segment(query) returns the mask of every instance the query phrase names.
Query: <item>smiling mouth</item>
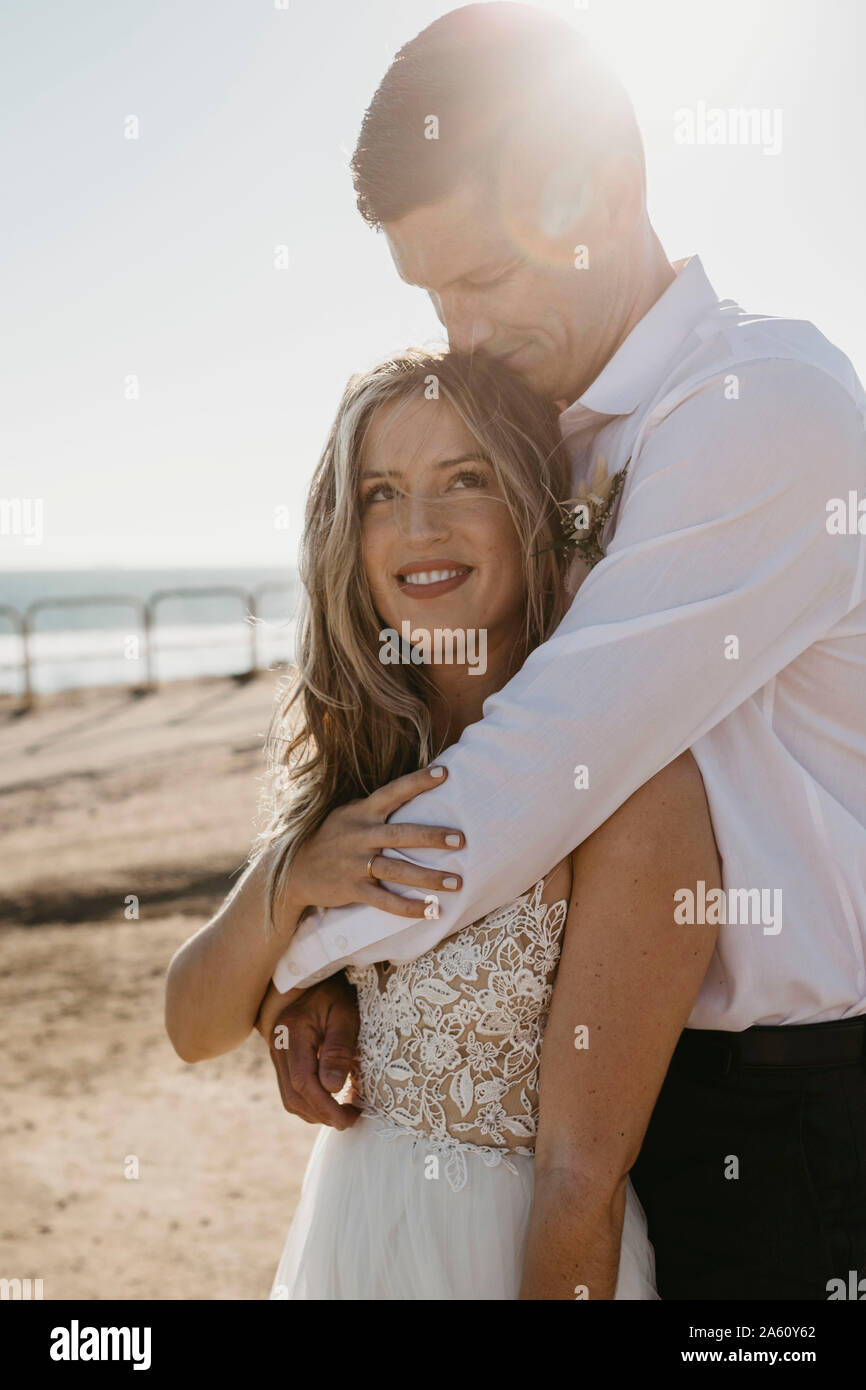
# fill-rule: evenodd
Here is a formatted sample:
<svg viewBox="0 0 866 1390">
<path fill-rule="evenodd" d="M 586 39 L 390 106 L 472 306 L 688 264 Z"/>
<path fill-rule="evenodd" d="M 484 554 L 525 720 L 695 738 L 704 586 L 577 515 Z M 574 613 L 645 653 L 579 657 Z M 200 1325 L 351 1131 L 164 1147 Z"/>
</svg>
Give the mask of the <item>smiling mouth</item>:
<svg viewBox="0 0 866 1390">
<path fill-rule="evenodd" d="M 449 591 L 463 582 L 473 570 L 471 566 L 450 565 L 439 568 L 420 569 L 413 567 L 406 572 L 397 572 L 395 578 L 402 591 L 414 597 L 432 597 Z"/>
</svg>

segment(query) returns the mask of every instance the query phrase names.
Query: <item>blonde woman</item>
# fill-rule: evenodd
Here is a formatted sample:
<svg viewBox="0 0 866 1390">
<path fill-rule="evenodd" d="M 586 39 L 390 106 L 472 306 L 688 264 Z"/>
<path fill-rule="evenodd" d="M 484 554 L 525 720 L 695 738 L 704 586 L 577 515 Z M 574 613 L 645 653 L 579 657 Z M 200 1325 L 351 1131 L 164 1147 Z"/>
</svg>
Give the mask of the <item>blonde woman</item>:
<svg viewBox="0 0 866 1390">
<path fill-rule="evenodd" d="M 271 1296 L 292 1299 L 656 1298 L 645 1219 L 628 1178 L 673 1050 L 714 951 L 713 927 L 674 927 L 672 894 L 684 883 L 721 881 L 701 778 L 688 753 L 658 774 L 581 846 L 518 897 L 412 962 L 348 968 L 361 1013 L 353 1096 L 340 1128 L 324 1128 L 317 1138 Z M 436 756 L 455 740 L 556 625 L 569 599 L 562 502 L 571 490 L 555 410 L 499 365 L 480 357 L 412 352 L 350 381 L 312 485 L 301 562 L 306 598 L 297 671 L 272 727 L 273 813 L 245 875 L 215 917 L 177 953 L 167 979 L 167 1028 L 179 1055 L 194 1062 L 234 1049 L 257 1024 L 266 1037 L 286 1000 L 269 987 L 270 976 L 306 910 L 365 901 L 407 918 L 434 911 L 439 894 L 460 891 L 460 877 L 382 855 L 383 848 L 460 845 L 460 828 L 387 824 L 397 806 L 437 784 Z M 608 1026 L 617 993 L 641 1010 L 640 1046 Z M 463 633 L 463 646 L 427 663 L 435 633 Z M 389 890 L 384 882 L 418 890 L 411 899 Z M 521 796 L 517 768 L 508 795 Z"/>
</svg>

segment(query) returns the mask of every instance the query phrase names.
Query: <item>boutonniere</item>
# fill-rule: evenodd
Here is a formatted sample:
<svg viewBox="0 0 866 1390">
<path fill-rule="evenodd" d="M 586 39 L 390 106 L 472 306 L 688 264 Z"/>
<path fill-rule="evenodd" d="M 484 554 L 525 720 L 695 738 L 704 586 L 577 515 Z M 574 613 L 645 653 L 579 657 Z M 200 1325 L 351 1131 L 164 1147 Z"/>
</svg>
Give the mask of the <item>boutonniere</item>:
<svg viewBox="0 0 866 1390">
<path fill-rule="evenodd" d="M 616 474 L 608 475 L 606 459 L 600 454 L 595 463 L 591 484 L 581 481 L 576 497 L 560 504 L 562 530 L 559 542 L 555 548 L 563 551 L 570 557 L 578 556 L 590 569 L 604 557 L 601 539 L 606 525 L 612 514 L 623 485 L 630 458 Z"/>
</svg>

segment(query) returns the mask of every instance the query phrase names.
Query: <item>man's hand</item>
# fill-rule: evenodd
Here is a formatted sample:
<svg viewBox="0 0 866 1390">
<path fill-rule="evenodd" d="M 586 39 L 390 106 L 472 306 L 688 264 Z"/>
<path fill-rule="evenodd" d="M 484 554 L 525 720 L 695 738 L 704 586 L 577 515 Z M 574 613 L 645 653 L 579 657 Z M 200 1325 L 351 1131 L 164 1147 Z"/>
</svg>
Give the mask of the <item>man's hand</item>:
<svg viewBox="0 0 866 1390">
<path fill-rule="evenodd" d="M 343 1130 L 354 1124 L 360 1112 L 356 1105 L 334 1101 L 332 1093 L 342 1090 L 354 1060 L 359 1026 L 356 992 L 341 972 L 329 979 L 299 994 L 291 992 L 289 1003 L 271 986 L 262 1004 L 256 1026 L 267 1042 L 277 1076 L 281 1099 L 286 1110 L 312 1124 L 322 1123 Z"/>
</svg>

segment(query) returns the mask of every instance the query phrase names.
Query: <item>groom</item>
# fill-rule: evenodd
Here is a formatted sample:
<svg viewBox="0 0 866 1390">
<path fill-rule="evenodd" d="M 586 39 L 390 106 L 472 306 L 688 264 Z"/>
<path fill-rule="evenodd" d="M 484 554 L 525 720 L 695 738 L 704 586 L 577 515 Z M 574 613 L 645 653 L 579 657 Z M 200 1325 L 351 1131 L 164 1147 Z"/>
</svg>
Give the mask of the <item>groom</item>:
<svg viewBox="0 0 866 1390">
<path fill-rule="evenodd" d="M 866 508 L 865 396 L 848 360 L 808 323 L 752 317 L 713 292 L 697 256 L 672 267 L 648 219 L 642 146 L 629 100 L 563 21 L 524 5 L 492 3 L 459 9 L 435 22 L 400 51 L 367 110 L 352 166 L 359 207 L 367 223 L 384 232 L 399 276 L 429 293 L 454 349 L 492 354 L 562 407 L 561 425 L 579 481 L 603 458 L 612 472 L 630 463 L 615 531 L 559 628 L 442 758 L 448 780 L 391 819 L 462 827 L 467 845 L 447 858 L 464 887 L 441 902 L 439 920 L 410 920 L 362 905 L 333 911 L 301 928 L 274 976 L 281 992 L 331 977 L 290 1006 L 294 1050 L 280 1080 L 287 1109 L 318 1120 L 347 1071 L 357 1022 L 339 970 L 347 961 L 410 960 L 522 891 L 587 837 L 654 774 L 690 747 L 703 775 L 724 873 L 724 892 L 709 904 L 700 884 L 684 884 L 670 910 L 689 952 L 689 921 L 718 922 L 718 949 L 672 1059 L 631 1176 L 647 1214 L 662 1299 L 823 1299 L 866 1274 Z M 633 1159 L 616 1146 L 626 1119 L 613 1113 L 592 1157 L 596 1212 L 607 1210 Z M 575 1253 L 575 1285 L 594 1236 L 589 1226 Z M 638 1035 L 634 1017 L 617 1022 L 626 1041 Z M 444 851 L 412 856 L 442 867 Z"/>
</svg>

